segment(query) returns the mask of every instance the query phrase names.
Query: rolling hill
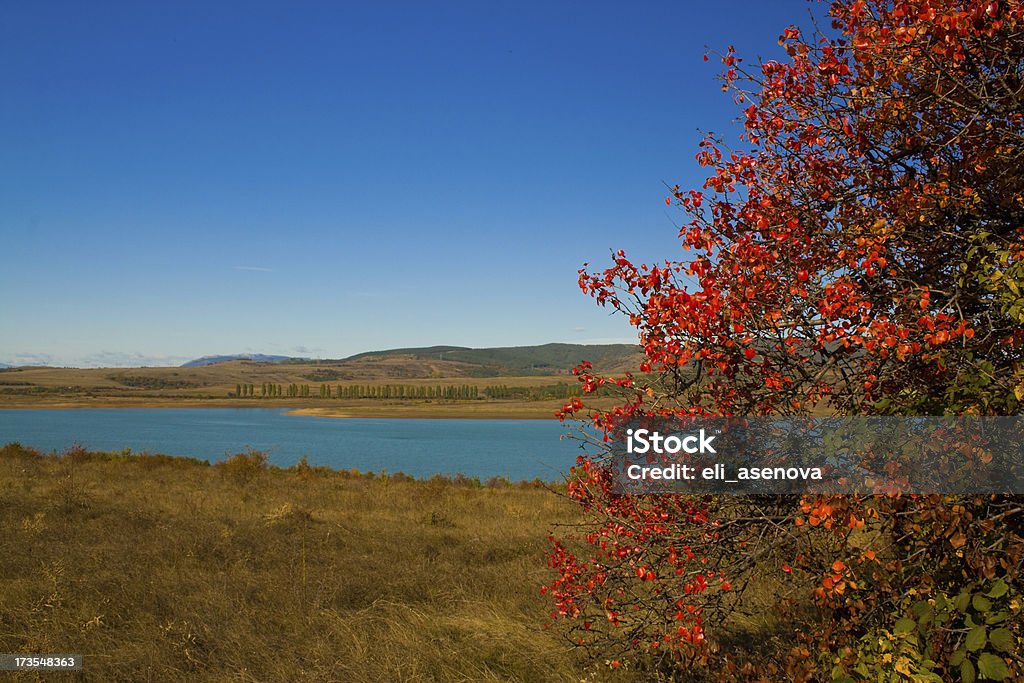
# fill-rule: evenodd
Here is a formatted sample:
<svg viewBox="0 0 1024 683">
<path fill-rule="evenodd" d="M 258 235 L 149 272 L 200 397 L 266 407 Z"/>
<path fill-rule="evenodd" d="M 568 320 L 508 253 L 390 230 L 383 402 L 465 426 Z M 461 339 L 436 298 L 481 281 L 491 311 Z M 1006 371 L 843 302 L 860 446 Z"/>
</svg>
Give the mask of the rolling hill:
<svg viewBox="0 0 1024 683">
<path fill-rule="evenodd" d="M 515 347 L 473 348 L 453 346 L 439 346 L 395 349 L 362 353 L 336 362 L 347 362 L 371 358 L 405 357 L 426 360 L 454 361 L 478 366 L 483 370 L 499 375 L 507 374 L 514 375 L 556 374 L 569 371 L 585 359 L 608 372 L 636 366 L 641 352 L 639 346 L 627 344 L 589 345 L 558 343 L 550 343 L 545 345 Z"/>
<path fill-rule="evenodd" d="M 273 363 L 291 360 L 299 360 L 288 356 L 257 354 L 238 354 L 234 355 L 216 355 L 206 356 L 183 363 L 180 367 L 201 367 L 229 361 L 244 360 L 265 363 Z"/>
<path fill-rule="evenodd" d="M 354 368 L 377 362 L 417 361 L 450 364 L 463 368 L 461 374 L 472 376 L 510 376 L 564 374 L 583 361 L 588 360 L 608 373 L 635 367 L 640 354 L 639 346 L 627 344 L 589 345 L 556 343 L 534 346 L 479 348 L 441 345 L 437 346 L 404 348 L 365 352 L 341 359 L 324 359 L 315 361 L 284 356 L 257 354 L 206 356 L 185 363 L 180 367 L 202 367 L 233 361 L 244 361 L 272 364 L 303 364 L 314 363 L 320 366 L 350 366 Z"/>
<path fill-rule="evenodd" d="M 142 407 L 271 406 L 335 411 L 331 415 L 374 417 L 551 417 L 573 379 L 569 371 L 583 360 L 592 362 L 596 370 L 611 375 L 638 368 L 641 357 L 640 347 L 626 344 L 604 345 L 547 344 L 538 346 L 483 348 L 444 346 L 394 349 L 360 354 L 346 359 L 314 360 L 255 354 L 198 358 L 182 367 L 86 368 L 23 367 L 4 369 L 0 381 L 0 406 L 25 408 L 48 407 Z M 443 390 L 455 391 L 460 387 L 471 387 L 478 401 L 436 401 Z M 269 396 L 265 393 L 271 385 L 281 393 Z M 358 391 L 356 396 L 342 396 L 344 391 Z"/>
</svg>

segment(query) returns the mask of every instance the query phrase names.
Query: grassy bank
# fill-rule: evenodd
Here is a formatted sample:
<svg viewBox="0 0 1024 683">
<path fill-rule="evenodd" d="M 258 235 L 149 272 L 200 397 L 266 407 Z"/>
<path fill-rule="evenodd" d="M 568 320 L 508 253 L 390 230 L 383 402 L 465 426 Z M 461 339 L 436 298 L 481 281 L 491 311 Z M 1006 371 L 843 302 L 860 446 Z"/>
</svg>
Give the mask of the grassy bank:
<svg viewBox="0 0 1024 683">
<path fill-rule="evenodd" d="M 90 397 L 80 396 L 71 398 L 0 399 L 0 409 L 29 410 L 95 409 L 118 408 L 253 408 L 286 410 L 289 414 L 337 418 L 496 419 L 554 419 L 555 412 L 563 407 L 564 401 L 518 401 L 514 400 L 476 401 L 365 401 L 281 400 L 211 399 L 124 397 Z"/>
<path fill-rule="evenodd" d="M 289 414 L 333 418 L 405 418 L 428 419 L 540 419 L 553 420 L 555 413 L 563 407 L 565 402 L 560 400 L 528 401 L 514 400 L 443 401 L 417 400 L 362 401 L 269 399 L 265 400 L 229 399 L 204 399 L 145 397 L 80 397 L 69 398 L 0 399 L 0 409 L 54 410 L 90 408 L 253 408 L 286 410 Z M 614 402 L 608 399 L 596 399 L 589 402 L 598 408 L 610 408 Z"/>
<path fill-rule="evenodd" d="M 85 674 L 46 674 L 46 680 L 194 681 L 199 680 L 485 681 L 490 680 L 575 680 L 597 674 L 581 670 L 563 643 L 542 628 L 549 606 L 537 589 L 545 580 L 546 531 L 555 523 L 572 521 L 573 509 L 546 489 L 501 484 L 483 486 L 440 480 L 381 479 L 305 467 L 268 469 L 260 458 L 241 456 L 218 466 L 181 458 L 105 455 L 76 452 L 48 457 L 14 445 L 0 448 L 0 577 L 0 652 L 85 653 Z"/>
</svg>

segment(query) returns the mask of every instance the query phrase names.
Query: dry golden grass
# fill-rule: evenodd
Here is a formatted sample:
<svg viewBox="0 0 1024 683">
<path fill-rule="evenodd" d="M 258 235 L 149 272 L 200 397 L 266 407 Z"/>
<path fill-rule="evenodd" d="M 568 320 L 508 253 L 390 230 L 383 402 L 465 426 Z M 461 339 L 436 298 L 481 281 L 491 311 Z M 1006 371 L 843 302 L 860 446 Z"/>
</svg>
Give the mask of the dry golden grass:
<svg viewBox="0 0 1024 683">
<path fill-rule="evenodd" d="M 12 444 L 0 452 L 0 652 L 86 654 L 84 674 L 47 674 L 45 680 L 145 681 L 509 681 L 608 680 L 609 669 L 583 670 L 563 642 L 541 628 L 550 607 L 537 588 L 549 579 L 545 568 L 546 532 L 554 523 L 572 521 L 573 508 L 548 490 L 515 486 L 477 487 L 441 480 L 374 479 L 301 466 L 285 470 L 266 467 L 259 455 L 240 456 L 218 467 L 182 458 L 71 453 L 47 457 Z"/>
<path fill-rule="evenodd" d="M 289 414 L 323 417 L 344 418 L 421 418 L 442 419 L 446 418 L 469 419 L 554 419 L 555 412 L 561 409 L 567 401 L 561 400 L 488 400 L 466 401 L 397 400 L 375 401 L 341 401 L 335 400 L 322 402 L 319 407 L 304 407 L 292 409 Z M 609 409 L 616 404 L 613 399 L 599 398 L 588 400 L 588 406 Z"/>
<path fill-rule="evenodd" d="M 0 371 L 0 408 L 68 408 L 235 407 L 287 408 L 303 414 L 331 417 L 407 417 L 426 418 L 551 419 L 565 400 L 491 400 L 458 401 L 434 399 L 344 399 L 319 397 L 319 387 L 322 382 L 336 392 L 338 385 L 472 386 L 503 385 L 510 387 L 548 387 L 560 383 L 575 383 L 575 378 L 563 374 L 516 377 L 468 377 L 465 364 L 443 361 L 426 361 L 401 358 L 365 359 L 334 365 L 311 363 L 261 363 L 234 361 L 194 368 L 168 367 L 79 369 L 40 367 L 17 368 Z M 260 385 L 264 383 L 310 385 L 312 397 L 246 398 L 233 397 L 238 383 Z M 342 377 L 321 382 L 308 378 L 326 370 Z M 150 381 L 148 386 L 127 385 L 117 380 Z"/>
</svg>

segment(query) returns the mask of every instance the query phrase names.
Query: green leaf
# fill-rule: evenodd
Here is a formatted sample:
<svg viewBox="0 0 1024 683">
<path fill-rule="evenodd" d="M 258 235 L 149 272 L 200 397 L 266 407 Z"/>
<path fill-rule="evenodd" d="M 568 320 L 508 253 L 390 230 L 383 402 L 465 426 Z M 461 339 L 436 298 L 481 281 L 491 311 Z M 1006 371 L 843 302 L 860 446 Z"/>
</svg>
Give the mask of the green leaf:
<svg viewBox="0 0 1024 683">
<path fill-rule="evenodd" d="M 985 624 L 992 624 L 1004 622 L 1008 620 L 1010 616 L 1010 613 L 1004 610 L 1000 610 L 1002 611 L 992 612 L 986 617 Z"/>
<path fill-rule="evenodd" d="M 991 601 L 982 595 L 980 594 L 975 594 L 972 599 L 971 603 L 974 609 L 979 612 L 987 612 L 991 607 Z"/>
<path fill-rule="evenodd" d="M 964 660 L 966 656 L 967 652 L 966 648 L 962 647 L 955 651 L 951 656 L 949 662 L 951 666 L 960 666 Z"/>
<path fill-rule="evenodd" d="M 962 612 L 966 612 L 967 609 L 970 602 L 970 595 L 966 590 L 958 595 L 954 602 L 954 606 L 958 611 Z"/>
<path fill-rule="evenodd" d="M 974 683 L 976 679 L 976 672 L 974 666 L 970 660 L 965 660 L 961 665 L 960 670 L 962 683 Z"/>
<path fill-rule="evenodd" d="M 901 635 L 911 633 L 918 626 L 914 620 L 907 618 L 901 618 L 895 623 L 894 632 L 897 635 Z"/>
<path fill-rule="evenodd" d="M 914 616 L 919 618 L 929 610 L 931 606 L 927 601 L 922 600 L 913 604 L 912 608 L 912 612 Z"/>
<path fill-rule="evenodd" d="M 910 610 L 918 620 L 918 624 L 925 626 L 931 624 L 935 617 L 935 607 L 929 604 L 927 600 L 920 600 L 914 603 Z"/>
<path fill-rule="evenodd" d="M 870 671 L 867 666 L 866 663 L 862 661 L 854 668 L 854 672 L 858 674 L 867 679 L 871 678 Z"/>
<path fill-rule="evenodd" d="M 968 651 L 976 651 L 982 649 L 986 642 L 986 630 L 984 626 L 977 626 L 969 631 L 966 638 L 966 647 Z"/>
<path fill-rule="evenodd" d="M 1008 592 L 1009 588 L 1003 579 L 1000 578 L 994 582 L 992 586 L 986 595 L 991 598 L 1000 598 Z"/>
<path fill-rule="evenodd" d="M 983 653 L 979 656 L 978 663 L 978 672 L 985 678 L 992 680 L 1002 681 L 1009 677 L 1009 672 L 1003 660 L 996 655 L 989 653 Z"/>
<path fill-rule="evenodd" d="M 999 628 L 992 631 L 989 636 L 989 640 L 995 648 L 1003 652 L 1012 652 L 1015 648 L 1016 640 L 1012 633 L 1007 629 L 1003 628 Z"/>
</svg>

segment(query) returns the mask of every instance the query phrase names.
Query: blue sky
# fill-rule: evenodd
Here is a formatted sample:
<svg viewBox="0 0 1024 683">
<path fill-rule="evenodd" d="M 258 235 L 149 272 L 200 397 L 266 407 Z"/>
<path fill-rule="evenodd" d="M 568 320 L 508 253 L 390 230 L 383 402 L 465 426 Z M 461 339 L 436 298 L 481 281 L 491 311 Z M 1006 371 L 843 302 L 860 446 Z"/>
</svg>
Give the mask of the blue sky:
<svg viewBox="0 0 1024 683">
<path fill-rule="evenodd" d="M 495 3 L 207 2 L 8 3 L 0 23 L 0 146 L 0 362 L 87 366 L 173 364 L 206 354 L 253 352 L 330 358 L 381 348 L 438 344 L 478 346 L 636 341 L 626 320 L 597 307 L 576 285 L 577 270 L 585 260 L 604 267 L 613 248 L 645 261 L 678 257 L 679 212 L 664 205 L 665 184 L 697 185 L 701 176 L 694 160 L 700 130 L 725 130 L 738 111 L 714 79 L 721 65 L 702 60 L 706 45 L 721 49 L 732 43 L 744 57 L 782 57 L 776 39 L 786 25 L 807 20 L 805 1 L 713 3 Z"/>
</svg>

